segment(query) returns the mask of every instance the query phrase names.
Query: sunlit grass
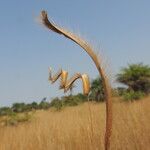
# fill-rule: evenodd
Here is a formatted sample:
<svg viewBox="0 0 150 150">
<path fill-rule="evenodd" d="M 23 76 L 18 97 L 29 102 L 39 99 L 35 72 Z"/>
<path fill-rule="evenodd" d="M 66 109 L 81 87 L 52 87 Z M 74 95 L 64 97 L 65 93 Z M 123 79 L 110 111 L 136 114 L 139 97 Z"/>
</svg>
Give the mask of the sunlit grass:
<svg viewBox="0 0 150 150">
<path fill-rule="evenodd" d="M 105 123 L 105 104 L 103 103 L 95 104 L 97 103 L 86 103 L 79 106 L 73 107 L 68 107 L 58 111 L 52 109 L 45 111 L 37 111 L 32 118 L 29 123 L 21 123 L 16 126 L 6 126 L 0 127 L 0 150 L 90 150 L 103 149 Z M 150 103 L 150 97 L 131 103 L 121 102 L 117 99 L 114 99 L 113 112 L 113 131 L 111 139 L 111 150 L 149 150 L 150 144 L 150 113 L 149 109 Z"/>
</svg>

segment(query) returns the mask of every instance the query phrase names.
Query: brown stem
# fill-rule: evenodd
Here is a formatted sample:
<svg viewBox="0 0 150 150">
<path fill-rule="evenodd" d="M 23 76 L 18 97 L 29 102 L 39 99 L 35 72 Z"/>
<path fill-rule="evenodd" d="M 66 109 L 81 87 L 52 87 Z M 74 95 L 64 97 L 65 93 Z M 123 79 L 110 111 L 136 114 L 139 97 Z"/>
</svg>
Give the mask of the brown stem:
<svg viewBox="0 0 150 150">
<path fill-rule="evenodd" d="M 48 20 L 48 17 L 46 11 L 42 11 L 41 14 L 43 24 L 48 28 L 54 32 L 65 36 L 67 38 L 73 41 L 83 48 L 88 54 L 94 62 L 98 70 L 99 74 L 102 79 L 102 82 L 104 87 L 104 91 L 106 103 L 106 123 L 105 140 L 105 150 L 108 150 L 110 146 L 110 138 L 112 130 L 112 107 L 111 92 L 111 88 L 107 77 L 104 71 L 101 66 L 100 62 L 97 56 L 93 50 L 92 46 L 81 38 L 74 34 L 70 32 L 63 28 L 59 27 L 53 23 Z"/>
</svg>

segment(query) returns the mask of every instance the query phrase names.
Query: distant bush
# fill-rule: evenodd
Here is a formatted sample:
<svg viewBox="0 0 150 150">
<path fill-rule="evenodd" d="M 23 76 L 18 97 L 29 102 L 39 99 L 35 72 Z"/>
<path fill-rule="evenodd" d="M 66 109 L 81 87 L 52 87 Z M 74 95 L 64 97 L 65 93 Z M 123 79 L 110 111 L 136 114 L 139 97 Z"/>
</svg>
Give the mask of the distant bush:
<svg viewBox="0 0 150 150">
<path fill-rule="evenodd" d="M 50 107 L 53 107 L 57 109 L 55 110 L 61 110 L 63 106 L 63 104 L 61 100 L 57 97 L 53 99 L 50 104 Z"/>
<path fill-rule="evenodd" d="M 41 109 L 46 109 L 50 108 L 50 103 L 45 100 L 45 97 L 39 104 L 35 102 L 29 103 L 30 104 L 20 103 L 15 103 L 11 105 L 13 106 L 9 107 L 1 107 L 0 110 L 0 116 L 6 116 L 4 115 L 9 116 L 9 115 L 11 116 L 17 113 L 21 113 L 25 112 L 26 113 L 34 110 Z"/>
<path fill-rule="evenodd" d="M 126 101 L 131 101 L 140 99 L 144 97 L 146 95 L 142 92 L 140 91 L 134 92 L 136 91 L 127 91 L 129 92 L 124 92 L 123 95 L 123 99 Z"/>
<path fill-rule="evenodd" d="M 84 102 L 86 102 L 88 100 L 87 96 L 83 95 L 82 93 L 78 93 L 78 94 L 74 96 L 75 98 L 79 99 L 81 103 Z"/>
<path fill-rule="evenodd" d="M 32 109 L 38 109 L 38 104 L 36 102 L 32 102 L 31 105 Z"/>
<path fill-rule="evenodd" d="M 26 104 L 26 111 L 29 111 L 39 109 L 39 105 L 35 102 L 33 102 L 29 104 Z"/>
<path fill-rule="evenodd" d="M 9 115 L 11 115 L 13 112 L 11 108 L 9 107 L 1 107 L 0 110 L 0 116 Z"/>
<path fill-rule="evenodd" d="M 3 119 L 4 125 L 8 126 L 9 125 L 14 125 L 12 126 L 17 125 L 19 124 L 17 123 L 27 122 L 31 119 L 32 115 L 33 114 L 29 113 L 25 112 L 27 113 L 17 114 L 17 113 L 12 115 L 8 117 L 4 120 Z"/>
<path fill-rule="evenodd" d="M 14 103 L 12 107 L 13 112 L 23 112 L 27 110 L 27 107 L 25 103 Z"/>
<path fill-rule="evenodd" d="M 79 104 L 84 102 L 87 101 L 87 97 L 80 93 L 76 95 L 74 95 L 64 96 L 60 98 L 57 97 L 51 100 L 51 102 L 46 101 L 46 98 L 43 98 L 39 104 L 35 102 L 29 103 L 28 104 L 24 103 L 15 103 L 11 106 L 13 107 L 1 107 L 0 110 L 0 116 L 5 116 L 5 115 L 9 116 L 9 115 L 11 116 L 16 114 L 17 113 L 24 113 L 29 112 L 33 110 L 43 109 L 46 110 L 50 108 L 51 107 L 57 108 L 55 109 L 57 110 L 61 110 L 63 107 L 68 106 L 74 106 L 79 105 Z"/>
<path fill-rule="evenodd" d="M 123 94 L 127 92 L 127 88 L 121 87 L 117 87 L 116 89 L 118 96 L 122 96 Z"/>
<path fill-rule="evenodd" d="M 46 109 L 50 108 L 50 103 L 45 101 L 41 101 L 39 104 L 38 108 L 41 109 Z"/>
<path fill-rule="evenodd" d="M 73 96 L 64 96 L 63 98 L 62 96 L 62 101 L 64 106 L 74 106 L 78 105 L 78 99 L 74 99 L 76 98 Z"/>
<path fill-rule="evenodd" d="M 87 97 L 80 93 L 76 95 L 71 95 L 62 97 L 61 99 L 63 103 L 64 106 L 74 106 L 79 105 L 79 104 L 84 102 L 87 101 Z"/>
<path fill-rule="evenodd" d="M 79 105 L 79 104 L 84 102 L 87 101 L 87 97 L 80 93 L 76 95 L 74 95 L 64 96 L 59 99 L 58 97 L 57 97 L 53 99 L 52 100 L 50 103 L 50 107 L 53 107 L 57 109 L 58 110 L 59 110 L 66 106 L 75 106 Z"/>
</svg>

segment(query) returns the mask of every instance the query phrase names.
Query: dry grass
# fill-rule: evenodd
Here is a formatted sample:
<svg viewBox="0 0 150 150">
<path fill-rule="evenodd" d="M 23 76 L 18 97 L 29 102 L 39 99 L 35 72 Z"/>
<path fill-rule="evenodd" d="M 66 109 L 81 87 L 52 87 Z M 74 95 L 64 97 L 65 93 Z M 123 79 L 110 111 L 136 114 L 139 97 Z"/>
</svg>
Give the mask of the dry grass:
<svg viewBox="0 0 150 150">
<path fill-rule="evenodd" d="M 75 107 L 69 107 L 59 112 L 52 110 L 44 111 L 40 111 L 36 112 L 32 121 L 27 123 L 23 123 L 17 126 L 0 127 L 0 150 L 97 150 L 104 149 L 104 143 L 105 111 L 105 104 L 90 104 L 91 115 L 89 110 L 88 103 Z M 141 100 L 133 103 L 129 103 L 119 102 L 119 100 L 114 100 L 114 109 L 113 130 L 111 140 L 111 150 L 149 150 L 150 144 L 150 113 L 149 109 L 150 103 L 150 97 Z M 92 122 L 90 121 L 92 117 Z"/>
</svg>

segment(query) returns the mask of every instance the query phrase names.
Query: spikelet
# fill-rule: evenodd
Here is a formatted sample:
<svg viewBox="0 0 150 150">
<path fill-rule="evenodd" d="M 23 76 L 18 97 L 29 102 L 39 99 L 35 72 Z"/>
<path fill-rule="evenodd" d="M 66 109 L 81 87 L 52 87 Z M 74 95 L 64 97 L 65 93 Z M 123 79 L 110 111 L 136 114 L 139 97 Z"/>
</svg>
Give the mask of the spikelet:
<svg viewBox="0 0 150 150">
<path fill-rule="evenodd" d="M 62 70 L 61 74 L 61 78 L 60 87 L 59 86 L 60 89 L 65 88 L 66 82 L 67 82 L 68 72 L 63 70 Z"/>
<path fill-rule="evenodd" d="M 90 91 L 90 85 L 89 78 L 87 74 L 83 74 L 82 77 L 83 89 L 83 93 L 86 95 L 88 95 Z"/>
<path fill-rule="evenodd" d="M 65 94 L 70 88 L 71 90 L 71 88 L 73 84 L 77 79 L 81 78 L 81 74 L 79 73 L 74 74 L 69 80 L 67 80 L 64 90 Z"/>
</svg>

